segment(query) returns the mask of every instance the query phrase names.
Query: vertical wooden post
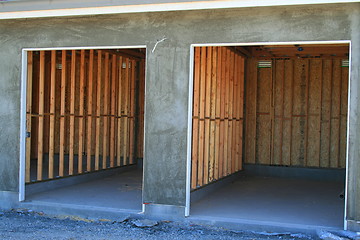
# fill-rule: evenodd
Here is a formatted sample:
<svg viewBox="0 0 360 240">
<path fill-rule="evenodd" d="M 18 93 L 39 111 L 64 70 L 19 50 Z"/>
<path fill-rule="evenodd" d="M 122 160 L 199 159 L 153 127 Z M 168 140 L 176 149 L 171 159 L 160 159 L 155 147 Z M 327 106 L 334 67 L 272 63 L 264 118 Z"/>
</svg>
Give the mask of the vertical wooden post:
<svg viewBox="0 0 360 240">
<path fill-rule="evenodd" d="M 200 97 L 199 102 L 200 100 L 199 113 L 199 147 L 198 160 L 199 158 L 198 165 L 198 185 L 202 186 L 204 182 L 204 142 L 205 128 L 204 124 L 205 114 L 205 110 L 206 88 L 206 54 L 207 48 L 205 47 L 201 47 L 201 51 L 200 80 Z"/>
<path fill-rule="evenodd" d="M 209 150 L 210 148 L 209 161 L 210 159 L 209 166 L 209 180 L 211 183 L 214 179 L 215 171 L 215 164 L 216 166 L 215 158 L 216 154 L 215 149 L 215 141 L 216 143 L 215 137 L 216 125 L 215 121 L 216 105 L 216 92 L 217 82 L 216 84 L 217 76 L 217 47 L 212 47 L 212 51 L 211 66 L 212 64 L 211 73 L 211 91 L 210 98 L 211 102 L 210 103 L 210 145 Z"/>
<path fill-rule="evenodd" d="M 123 125 L 124 123 L 123 130 L 123 161 L 124 165 L 127 165 L 128 163 L 127 159 L 128 153 L 128 109 L 129 101 L 128 103 L 129 91 L 129 60 L 127 57 L 125 60 L 125 69 L 124 88 L 124 114 Z"/>
<path fill-rule="evenodd" d="M 98 66 L 97 75 L 97 91 L 96 112 L 96 123 L 95 150 L 95 170 L 99 170 L 99 164 L 100 144 L 100 138 L 101 118 L 101 103 L 102 95 L 101 97 L 102 83 L 102 50 L 98 50 L 97 53 L 97 62 Z"/>
<path fill-rule="evenodd" d="M 285 94 L 284 96 L 285 90 L 285 61 L 283 60 L 281 60 L 281 62 L 283 66 L 283 71 L 281 85 L 281 107 L 280 126 L 280 144 L 281 148 L 280 151 L 280 155 L 279 164 L 282 165 L 283 163 L 283 152 L 282 148 L 283 144 L 283 140 L 284 130 L 283 131 L 284 125 L 284 108 L 285 110 L 284 102 Z"/>
<path fill-rule="evenodd" d="M 271 129 L 270 133 L 271 135 L 271 139 L 269 148 L 270 156 L 270 164 L 273 165 L 274 163 L 274 151 L 275 137 L 274 139 L 275 133 L 275 107 L 276 87 L 276 80 L 277 82 L 276 75 L 277 68 L 276 65 L 276 60 L 273 59 L 271 62 L 272 65 L 271 70 L 271 88 L 271 94 L 270 98 L 271 100 L 269 104 L 270 104 L 270 113 Z"/>
<path fill-rule="evenodd" d="M 233 153 L 233 112 L 234 82 L 234 56 L 235 56 L 234 52 L 228 50 L 229 52 L 229 90 L 228 95 L 229 93 L 228 100 L 228 155 L 228 169 L 227 173 L 228 175 L 232 173 L 235 167 L 235 165 L 233 165 L 234 161 L 232 151 Z"/>
<path fill-rule="evenodd" d="M 135 60 L 133 60 L 129 63 L 131 63 L 131 67 L 130 86 L 130 107 L 130 114 L 129 131 L 129 140 L 130 144 L 129 149 L 129 160 L 130 164 L 133 164 L 134 162 L 134 128 L 135 108 L 135 80 L 136 82 L 135 75 L 135 64 L 136 64 Z"/>
<path fill-rule="evenodd" d="M 225 109 L 224 130 L 224 169 L 223 176 L 227 176 L 229 174 L 228 169 L 229 171 L 229 158 L 228 154 L 229 140 L 229 131 L 228 133 L 229 125 L 229 101 L 230 81 L 230 70 L 229 72 L 230 64 L 230 52 L 231 51 L 226 48 L 224 49 L 225 57 L 225 85 Z"/>
<path fill-rule="evenodd" d="M 31 135 L 32 115 L 32 95 L 33 75 L 33 53 L 34 52 L 30 51 L 27 54 L 27 92 L 26 121 L 26 131 L 30 133 Z M 27 137 L 26 140 L 26 170 L 25 179 L 26 183 L 30 182 L 31 152 L 31 137 Z"/>
<path fill-rule="evenodd" d="M 110 167 L 114 167 L 115 149 L 115 121 L 114 116 L 115 118 L 116 98 L 116 80 L 117 68 L 116 70 L 117 64 L 117 57 L 114 53 L 114 55 L 112 55 L 112 73 L 111 92 L 111 105 L 110 134 Z"/>
<path fill-rule="evenodd" d="M 240 80 L 239 71 L 241 66 L 240 65 L 240 56 L 236 54 L 234 56 L 234 65 L 233 69 L 234 73 L 234 78 L 233 99 L 233 127 L 232 138 L 233 136 L 232 144 L 233 142 L 232 153 L 233 167 L 232 171 L 233 173 L 237 171 L 238 171 L 239 166 L 238 155 L 238 151 L 239 141 L 241 141 L 240 137 L 238 134 L 239 122 L 239 118 L 238 114 L 239 110 L 238 106 L 241 102 L 241 100 L 239 96 L 239 78 Z"/>
<path fill-rule="evenodd" d="M 85 50 L 81 50 L 80 57 L 80 72 L 79 93 L 79 136 L 78 157 L 78 173 L 82 173 L 83 171 L 82 164 L 83 166 L 83 156 L 84 148 L 83 144 L 84 140 L 84 117 L 85 119 L 84 112 L 84 95 L 85 69 Z"/>
<path fill-rule="evenodd" d="M 75 141 L 74 137 L 75 131 L 75 92 L 76 72 L 76 50 L 72 50 L 71 55 L 72 53 L 71 64 L 71 87 L 70 92 L 71 90 L 70 97 L 70 121 L 69 128 L 70 126 L 69 153 L 69 175 L 73 175 L 74 159 L 74 147 Z"/>
<path fill-rule="evenodd" d="M 200 47 L 195 47 L 194 49 L 195 53 L 194 66 L 194 73 L 193 96 L 193 118 L 192 141 L 192 177 L 191 186 L 194 190 L 197 186 L 197 182 L 198 160 L 198 153 L 199 149 L 198 148 L 199 140 L 198 135 L 199 137 L 199 97 L 200 93 L 199 92 L 200 88 L 199 83 L 200 85 L 200 57 L 201 53 L 200 51 Z"/>
<path fill-rule="evenodd" d="M 244 113 L 244 89 L 245 69 L 245 58 L 241 57 L 240 59 L 239 76 L 239 98 L 240 98 L 238 107 L 239 109 L 238 111 L 239 125 L 238 129 L 240 142 L 239 140 L 238 143 L 238 157 L 239 161 L 238 168 L 237 170 L 241 170 L 243 161 L 242 159 L 243 157 L 243 133 Z"/>
<path fill-rule="evenodd" d="M 207 47 L 206 50 L 206 62 L 204 62 L 205 66 L 205 79 L 201 79 L 205 82 L 205 110 L 205 115 L 204 123 L 205 127 L 204 148 L 204 156 L 203 175 L 204 173 L 203 180 L 203 184 L 207 184 L 209 181 L 209 158 L 210 148 L 209 150 L 210 144 L 210 116 L 211 104 L 210 106 L 211 100 L 211 79 L 212 69 L 211 71 L 212 65 L 211 67 L 212 61 L 212 47 Z"/>
<path fill-rule="evenodd" d="M 64 176 L 64 162 L 65 142 L 65 114 L 66 94 L 66 63 L 67 65 L 66 58 L 66 50 L 62 50 L 62 61 L 61 82 L 61 96 L 60 100 L 61 104 L 60 109 L 60 137 L 59 168 L 59 176 Z"/>
<path fill-rule="evenodd" d="M 222 58 L 222 47 L 217 47 L 217 57 L 216 78 L 216 92 L 215 123 L 216 127 L 215 128 L 215 168 L 214 177 L 216 180 L 219 179 L 219 173 L 221 172 L 222 168 L 222 163 L 220 163 L 220 158 L 221 160 L 220 153 L 220 121 L 221 123 L 220 116 L 221 94 L 221 80 Z"/>
<path fill-rule="evenodd" d="M 40 51 L 40 63 L 39 84 L 39 120 L 38 139 L 38 155 L 37 176 L 37 180 L 40 181 L 43 179 L 43 135 L 44 115 L 44 91 L 45 71 L 45 51 Z"/>
<path fill-rule="evenodd" d="M 92 107 L 93 103 L 93 82 L 94 54 L 94 50 L 92 49 L 90 50 L 89 59 L 88 79 L 87 94 L 87 100 L 88 98 L 87 107 L 87 171 L 89 172 L 91 171 L 92 153 L 92 123 L 93 111 Z"/>
<path fill-rule="evenodd" d="M 294 72 L 295 64 L 294 60 L 290 60 L 291 64 L 292 64 L 291 69 L 292 67 L 292 75 L 290 76 L 291 80 L 291 89 L 290 94 L 291 92 L 290 99 L 290 154 L 289 152 L 290 159 L 289 164 L 291 167 L 292 163 L 292 152 L 293 146 L 292 148 L 293 136 L 292 132 L 293 128 L 293 119 L 294 97 L 294 84 L 295 86 L 294 81 L 294 76 L 295 70 Z"/>
<path fill-rule="evenodd" d="M 321 65 L 320 63 L 321 68 L 320 83 L 320 105 L 318 123 L 318 127 L 320 132 L 319 135 L 320 141 L 319 139 L 318 147 L 319 151 L 318 158 L 318 167 L 321 167 L 321 152 L 322 132 L 322 114 L 323 96 L 323 77 L 324 79 L 323 72 L 323 60 L 321 60 Z"/>
<path fill-rule="evenodd" d="M 123 85 L 121 79 L 122 81 L 122 69 L 123 59 L 120 55 L 118 62 L 119 62 L 118 77 L 118 110 L 117 127 L 118 125 L 117 132 L 117 165 L 119 166 L 123 165 L 121 163 L 121 142 L 122 144 L 121 137 L 121 132 L 122 126 L 121 128 L 122 118 L 122 97 Z"/>
<path fill-rule="evenodd" d="M 258 93 L 258 69 L 256 63 L 256 61 L 254 65 L 255 66 L 250 66 L 255 68 L 254 75 L 255 75 L 253 79 L 255 80 L 254 83 L 254 101 L 255 99 L 254 106 L 254 136 L 252 136 L 253 140 L 253 151 L 254 163 L 257 163 L 257 124 L 257 111 Z"/>
<path fill-rule="evenodd" d="M 306 89 L 305 98 L 306 96 L 305 103 L 305 114 L 306 118 L 305 123 L 305 144 L 304 151 L 305 149 L 304 157 L 304 161 L 303 165 L 306 166 L 307 166 L 308 152 L 308 141 L 309 135 L 308 131 L 309 121 L 309 97 L 310 79 L 310 75 L 309 77 L 310 69 L 310 60 L 308 60 L 306 61 L 307 65 L 306 72 L 305 78 L 306 76 Z"/>
<path fill-rule="evenodd" d="M 225 72 L 226 60 L 226 48 L 224 47 L 220 47 L 219 50 L 220 55 L 221 53 L 221 58 L 219 55 L 219 59 L 221 63 L 220 75 L 219 78 L 221 92 L 220 95 L 220 131 L 219 150 L 220 148 L 219 154 L 220 158 L 219 159 L 219 178 L 222 178 L 224 175 L 225 169 L 224 167 L 226 159 L 224 156 L 224 146 L 226 142 L 225 141 L 225 120 L 224 122 L 225 116 L 225 104 L 226 86 L 225 82 L 226 77 Z"/>
<path fill-rule="evenodd" d="M 103 169 L 107 168 L 107 152 L 108 144 L 107 146 L 108 138 L 108 109 L 109 89 L 109 54 L 107 51 L 105 54 L 105 70 L 104 89 L 104 108 L 103 113 L 104 117 L 103 134 L 104 132 L 103 139 L 103 150 L 102 167 Z"/>
<path fill-rule="evenodd" d="M 51 179 L 54 177 L 54 148 L 55 128 L 55 102 L 56 74 L 56 50 L 52 50 L 51 53 L 51 67 L 50 88 L 50 116 L 49 137 L 49 159 L 48 174 L 48 178 Z"/>
</svg>

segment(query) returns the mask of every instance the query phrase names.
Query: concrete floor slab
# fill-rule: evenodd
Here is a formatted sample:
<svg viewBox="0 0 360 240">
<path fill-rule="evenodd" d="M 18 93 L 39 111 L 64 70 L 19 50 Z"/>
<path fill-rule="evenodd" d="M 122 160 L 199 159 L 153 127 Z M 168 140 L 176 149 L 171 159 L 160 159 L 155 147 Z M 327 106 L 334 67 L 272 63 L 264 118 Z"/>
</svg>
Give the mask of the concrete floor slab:
<svg viewBox="0 0 360 240">
<path fill-rule="evenodd" d="M 27 197 L 26 201 L 47 203 L 49 204 L 53 203 L 60 204 L 71 204 L 79 206 L 101 207 L 132 210 L 141 211 L 142 207 L 142 170 L 134 170 L 126 172 L 120 173 L 100 179 L 74 185 L 31 195 Z"/>
<path fill-rule="evenodd" d="M 196 217 L 207 217 L 210 219 L 220 218 L 265 222 L 273 222 L 279 224 L 293 225 L 316 226 L 342 228 L 344 217 L 344 200 L 339 197 L 344 188 L 343 184 L 338 182 L 327 182 L 310 180 L 277 178 L 271 177 L 247 176 L 242 176 L 237 180 L 223 188 L 214 192 L 210 193 L 205 197 L 191 204 L 191 216 Z"/>
</svg>

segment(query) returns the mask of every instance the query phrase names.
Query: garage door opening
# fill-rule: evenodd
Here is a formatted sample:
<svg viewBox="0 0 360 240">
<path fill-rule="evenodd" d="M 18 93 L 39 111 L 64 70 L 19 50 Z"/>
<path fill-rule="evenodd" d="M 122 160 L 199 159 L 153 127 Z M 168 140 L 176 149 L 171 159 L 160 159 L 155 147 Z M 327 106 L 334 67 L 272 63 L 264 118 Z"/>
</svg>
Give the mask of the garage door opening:
<svg viewBox="0 0 360 240">
<path fill-rule="evenodd" d="M 204 46 L 194 47 L 192 136 L 191 167 L 191 216 L 207 216 L 258 222 L 271 222 L 280 226 L 288 225 L 297 226 L 321 226 L 342 228 L 344 219 L 344 198 L 346 158 L 349 67 L 349 44 L 291 44 L 285 45 L 223 46 Z"/>
<path fill-rule="evenodd" d="M 25 180 L 26 200 L 69 204 L 86 205 L 126 209 L 141 210 L 142 206 L 142 169 L 144 129 L 144 96 L 146 48 L 131 48 L 129 49 L 81 49 L 59 50 L 43 50 L 27 51 L 26 132 L 27 130 L 26 147 Z"/>
</svg>

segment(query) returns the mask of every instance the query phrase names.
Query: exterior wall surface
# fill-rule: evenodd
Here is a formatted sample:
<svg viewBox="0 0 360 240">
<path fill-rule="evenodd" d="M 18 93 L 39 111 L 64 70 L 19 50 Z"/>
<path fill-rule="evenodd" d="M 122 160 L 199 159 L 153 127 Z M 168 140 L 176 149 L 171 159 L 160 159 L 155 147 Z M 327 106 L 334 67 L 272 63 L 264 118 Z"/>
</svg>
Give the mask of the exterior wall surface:
<svg viewBox="0 0 360 240">
<path fill-rule="evenodd" d="M 271 7 L 219 10 L 109 15 L 81 17 L 10 20 L 0 20 L 0 180 L 0 207 L 5 201 L 9 206 L 9 199 L 13 199 L 13 194 L 19 191 L 20 112 L 21 64 L 21 49 L 36 47 L 123 46 L 147 45 L 147 54 L 145 112 L 145 144 L 143 201 L 147 204 L 145 210 L 155 215 L 163 205 L 166 213 L 171 213 L 173 208 L 179 215 L 183 214 L 186 201 L 187 133 L 188 123 L 189 77 L 190 45 L 194 43 L 227 43 L 351 40 L 352 56 L 350 92 L 349 142 L 348 195 L 347 201 L 348 207 L 347 216 L 350 228 L 360 230 L 360 185 L 360 156 L 359 143 L 360 125 L 359 120 L 360 108 L 357 104 L 360 90 L 360 3 L 345 4 L 281 7 Z M 157 45 L 153 52 L 154 44 L 164 37 L 168 38 Z"/>
</svg>

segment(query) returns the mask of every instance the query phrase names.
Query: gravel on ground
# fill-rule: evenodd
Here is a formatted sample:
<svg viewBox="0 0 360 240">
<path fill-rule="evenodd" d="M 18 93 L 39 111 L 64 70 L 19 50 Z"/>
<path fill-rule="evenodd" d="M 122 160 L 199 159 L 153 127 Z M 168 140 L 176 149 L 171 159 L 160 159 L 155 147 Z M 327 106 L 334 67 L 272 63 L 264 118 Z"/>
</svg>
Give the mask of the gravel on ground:
<svg viewBox="0 0 360 240">
<path fill-rule="evenodd" d="M 53 239 L 81 240 L 86 239 L 93 240 L 91 239 L 118 240 L 125 239 L 129 240 L 156 239 L 166 240 L 179 239 L 203 239 L 230 240 L 234 239 L 263 240 L 273 240 L 277 239 L 290 240 L 312 240 L 316 238 L 308 235 L 292 233 L 271 233 L 263 232 L 235 231 L 209 226 L 196 225 L 182 222 L 161 221 L 156 224 L 151 224 L 151 227 L 137 227 L 137 220 L 133 219 L 129 219 L 122 222 L 115 222 L 104 219 L 94 220 L 84 219 L 73 217 L 57 217 L 47 216 L 42 213 L 38 213 L 26 210 L 14 210 L 0 212 L 0 239 L 14 239 L 18 240 L 25 239 L 44 239 L 48 240 Z"/>
</svg>

